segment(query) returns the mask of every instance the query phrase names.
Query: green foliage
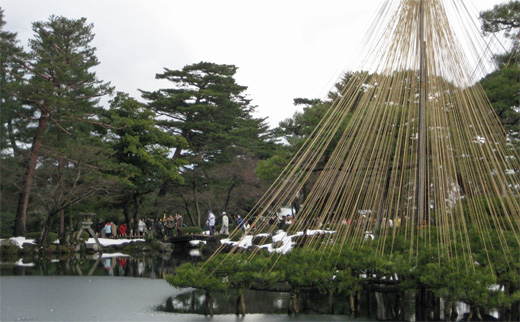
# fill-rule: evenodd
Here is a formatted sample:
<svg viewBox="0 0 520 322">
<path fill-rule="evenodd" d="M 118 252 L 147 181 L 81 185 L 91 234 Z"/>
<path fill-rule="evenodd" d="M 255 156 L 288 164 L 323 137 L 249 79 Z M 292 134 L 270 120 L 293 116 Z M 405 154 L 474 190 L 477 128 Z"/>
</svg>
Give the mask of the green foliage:
<svg viewBox="0 0 520 322">
<path fill-rule="evenodd" d="M 286 151 L 281 149 L 279 154 L 275 155 L 268 159 L 259 161 L 258 168 L 257 166 L 256 173 L 259 178 L 264 181 L 269 183 L 274 181 L 278 177 L 282 171 L 287 165 L 289 161 L 289 155 Z"/>
<path fill-rule="evenodd" d="M 520 263 L 511 259 L 520 257 L 519 248 L 514 246 L 517 241 L 511 232 L 506 232 L 499 238 L 496 231 L 492 229 L 485 237 L 486 241 L 485 247 L 475 227 L 469 226 L 468 237 L 473 249 L 472 258 L 463 252 L 462 234 L 452 235 L 454 241 L 450 246 L 454 253 L 463 254 L 458 257 L 446 258 L 438 252 L 437 245 L 426 233 L 418 235 L 416 242 L 421 244 L 421 253 L 411 255 L 408 243 L 399 233 L 389 245 L 381 250 L 377 242 L 367 242 L 352 249 L 345 247 L 336 247 L 320 249 L 302 249 L 296 248 L 284 255 L 272 255 L 268 253 L 260 252 L 253 254 L 246 252 L 236 253 L 229 257 L 223 253 L 205 263 L 203 267 L 181 267 L 188 270 L 201 270 L 188 279 L 197 280 L 192 284 L 181 284 L 235 295 L 255 285 L 270 289 L 285 284 L 290 285 L 292 294 L 297 294 L 304 288 L 315 289 L 322 293 L 354 295 L 370 284 L 394 282 L 402 291 L 413 290 L 423 287 L 448 301 L 461 301 L 476 307 L 487 308 L 504 306 L 508 307 L 520 299 L 520 291 L 517 286 L 520 281 Z M 512 246 L 510 252 L 511 258 L 506 257 L 500 246 L 505 242 Z M 493 290 L 493 285 L 506 288 L 504 292 Z M 431 228 L 429 232 L 433 237 L 437 234 L 437 229 Z M 207 282 L 199 279 L 211 275 Z M 221 284 L 229 286 L 229 291 L 225 291 Z"/>
<path fill-rule="evenodd" d="M 57 239 L 58 241 L 58 236 L 56 233 L 50 232 L 49 232 L 45 243 L 48 244 L 54 243 Z M 30 232 L 26 234 L 26 239 L 33 239 L 38 240 L 41 236 L 41 231 L 39 232 Z"/>
<path fill-rule="evenodd" d="M 495 5 L 493 9 L 481 12 L 480 14 L 480 18 L 482 21 L 482 30 L 487 33 L 495 33 L 504 30 L 511 32 L 511 31 L 520 27 L 520 1 L 514 0 L 499 5 Z M 510 35 L 513 39 L 514 34 Z"/>
<path fill-rule="evenodd" d="M 180 70 L 172 70 L 165 68 L 163 73 L 156 74 L 156 78 L 170 81 L 172 88 L 161 89 L 153 92 L 142 91 L 142 96 L 148 103 L 148 107 L 158 115 L 158 124 L 165 132 L 180 134 L 190 145 L 177 148 L 173 156 L 174 161 L 181 158 L 188 160 L 190 167 L 186 167 L 183 172 L 185 184 L 175 185 L 175 194 L 180 198 L 172 200 L 176 208 L 183 209 L 187 207 L 194 209 L 225 209 L 230 212 L 241 212 L 252 207 L 263 192 L 254 173 L 258 160 L 270 157 L 274 144 L 271 133 L 264 119 L 253 118 L 254 108 L 244 94 L 247 88 L 236 83 L 234 76 L 238 68 L 233 65 L 229 65 L 202 62 L 185 66 Z M 161 190 L 165 193 L 174 186 L 164 184 Z"/>
<path fill-rule="evenodd" d="M 0 234 L 0 238 L 6 238 L 13 237 L 13 231 L 15 215 L 12 213 L 5 211 L 7 212 L 2 212 L 1 217 Z"/>
<path fill-rule="evenodd" d="M 512 64 L 508 66 L 505 66 L 486 76 L 485 78 L 481 80 L 481 84 L 495 111 L 504 127 L 511 132 L 517 132 L 520 127 L 520 101 L 520 65 L 516 64 Z M 518 134 L 514 137 L 518 138 Z"/>
<path fill-rule="evenodd" d="M 90 234 L 86 231 L 82 231 L 82 233 L 80 239 L 81 241 L 85 242 L 90 238 Z"/>
<path fill-rule="evenodd" d="M 185 162 L 179 159 L 174 163 L 169 160 L 170 149 L 181 148 L 186 146 L 185 138 L 171 135 L 156 126 L 155 113 L 145 108 L 134 99 L 123 93 L 118 93 L 111 103 L 110 110 L 106 112 L 107 122 L 114 127 L 109 133 L 115 154 L 115 158 L 119 165 L 117 174 L 126 182 L 131 190 L 140 194 L 146 194 L 154 190 L 164 180 L 170 180 L 182 182 L 182 178 L 179 173 L 179 169 Z"/>
<path fill-rule="evenodd" d="M 242 230 L 237 230 L 233 232 L 230 232 L 230 237 L 232 241 L 239 241 L 242 237 L 244 233 Z"/>
</svg>

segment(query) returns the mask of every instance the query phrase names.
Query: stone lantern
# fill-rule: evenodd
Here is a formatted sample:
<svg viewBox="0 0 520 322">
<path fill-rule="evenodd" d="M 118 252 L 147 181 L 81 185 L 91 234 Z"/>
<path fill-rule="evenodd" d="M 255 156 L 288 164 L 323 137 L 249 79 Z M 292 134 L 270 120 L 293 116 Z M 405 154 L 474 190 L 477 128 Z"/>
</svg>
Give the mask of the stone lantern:
<svg viewBox="0 0 520 322">
<path fill-rule="evenodd" d="M 82 219 L 81 227 L 77 234 L 76 239 L 77 241 L 80 238 L 83 231 L 84 230 L 88 231 L 93 237 L 98 247 L 98 251 L 101 252 L 103 251 L 103 248 L 98 239 L 95 233 L 92 229 L 91 226 L 93 223 L 93 218 L 97 215 L 94 213 L 86 212 L 82 212 L 78 214 L 78 216 L 83 218 Z"/>
</svg>

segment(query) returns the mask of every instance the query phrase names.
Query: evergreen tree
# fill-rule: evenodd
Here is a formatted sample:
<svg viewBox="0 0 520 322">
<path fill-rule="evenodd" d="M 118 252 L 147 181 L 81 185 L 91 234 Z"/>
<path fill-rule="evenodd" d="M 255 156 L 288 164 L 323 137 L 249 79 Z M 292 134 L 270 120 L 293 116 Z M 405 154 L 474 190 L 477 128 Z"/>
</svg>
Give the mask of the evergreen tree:
<svg viewBox="0 0 520 322">
<path fill-rule="evenodd" d="M 156 126 L 155 114 L 134 99 L 123 93 L 118 93 L 111 103 L 110 109 L 107 113 L 107 122 L 112 127 L 108 132 L 108 141 L 112 146 L 116 163 L 112 173 L 118 177 L 123 186 L 122 202 L 126 219 L 129 225 L 133 222 L 134 230 L 136 232 L 143 197 L 155 191 L 166 180 L 182 183 L 183 179 L 179 173 L 179 167 L 186 163 L 181 159 L 176 159 L 173 163 L 168 157 L 174 149 L 183 149 L 186 145 L 185 139 L 177 135 L 172 135 Z M 129 210 L 133 207 L 133 219 L 129 215 Z"/>
<path fill-rule="evenodd" d="M 255 159 L 269 155 L 273 145 L 265 120 L 252 117 L 254 109 L 244 93 L 247 88 L 236 83 L 234 76 L 238 67 L 231 65 L 223 65 L 205 62 L 186 66 L 180 70 L 165 69 L 164 73 L 155 75 L 157 79 L 168 79 L 174 87 L 151 92 L 142 91 L 142 97 L 148 101 L 148 106 L 159 115 L 158 124 L 170 133 L 182 136 L 189 143 L 186 148 L 176 150 L 173 156 L 174 160 L 181 157 L 189 161 L 190 166 L 185 168 L 183 173 L 187 183 L 180 189 L 176 187 L 175 192 L 182 201 L 183 206 L 189 217 L 193 218 L 190 208 L 192 204 L 199 219 L 193 221 L 200 222 L 201 209 L 200 202 L 207 208 L 224 210 L 229 204 L 231 193 L 243 179 L 241 175 L 230 177 L 225 175 L 228 171 L 233 173 L 232 167 L 224 171 L 225 167 L 236 163 L 237 159 L 248 160 L 251 156 Z M 164 195 L 169 190 L 165 184 L 160 195 Z"/>
<path fill-rule="evenodd" d="M 87 23 L 85 18 L 75 20 L 62 17 L 51 16 L 47 22 L 39 22 L 33 23 L 34 38 L 29 41 L 30 51 L 28 59 L 19 56 L 14 58 L 20 68 L 24 68 L 23 84 L 12 92 L 22 102 L 31 106 L 35 112 L 27 117 L 37 120 L 36 130 L 26 162 L 16 216 L 14 235 L 25 235 L 26 215 L 37 162 L 41 152 L 52 152 L 55 156 L 59 168 L 67 167 L 67 160 L 74 158 L 66 153 L 72 142 L 89 144 L 92 139 L 92 124 L 96 122 L 98 111 L 97 102 L 99 97 L 111 92 L 110 84 L 99 81 L 91 69 L 99 64 L 95 54 L 95 48 L 91 46 L 94 35 L 92 31 L 93 25 Z"/>
<path fill-rule="evenodd" d="M 484 89 L 496 113 L 507 132 L 511 140 L 518 146 L 520 145 L 520 62 L 520 51 L 518 46 L 520 43 L 520 1 L 510 1 L 510 2 L 494 6 L 493 9 L 481 12 L 480 17 L 482 24 L 482 29 L 485 34 L 493 33 L 506 32 L 506 36 L 510 38 L 512 42 L 511 50 L 495 55 L 495 61 L 497 65 L 497 69 L 482 79 L 480 83 Z"/>
<path fill-rule="evenodd" d="M 0 118 L 1 122 L 0 133 L 0 147 L 1 153 L 0 172 L 3 178 L 0 180 L 1 194 L 0 211 L 2 214 L 2 236 L 10 236 L 13 231 L 14 220 L 16 209 L 16 203 L 13 197 L 17 192 L 17 186 L 19 186 L 19 179 L 23 174 L 23 168 L 20 166 L 24 153 L 23 145 L 28 144 L 33 132 L 28 126 L 29 119 L 22 116 L 31 114 L 31 107 L 25 104 L 15 96 L 15 89 L 22 85 L 22 79 L 25 71 L 18 66 L 16 58 L 25 56 L 23 49 L 19 44 L 16 33 L 9 32 L 4 30 L 5 24 L 3 10 L 0 9 L 0 62 L 1 66 L 0 73 Z"/>
</svg>

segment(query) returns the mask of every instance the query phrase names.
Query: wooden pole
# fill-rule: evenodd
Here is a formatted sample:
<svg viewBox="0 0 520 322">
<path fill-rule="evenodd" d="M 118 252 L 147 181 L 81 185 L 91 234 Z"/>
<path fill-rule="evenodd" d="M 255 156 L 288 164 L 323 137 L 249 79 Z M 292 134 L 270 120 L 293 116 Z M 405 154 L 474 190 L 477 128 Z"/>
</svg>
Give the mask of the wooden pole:
<svg viewBox="0 0 520 322">
<path fill-rule="evenodd" d="M 427 174 L 426 155 L 427 151 L 426 134 L 426 115 L 427 93 L 427 71 L 424 34 L 424 0 L 421 0 L 419 10 L 419 31 L 420 79 L 419 83 L 420 87 L 419 96 L 418 131 L 418 155 L 417 159 L 418 163 L 417 172 L 416 200 L 417 206 L 417 224 L 418 226 L 422 225 L 427 218 L 427 200 L 426 195 L 427 191 L 426 182 Z"/>
</svg>

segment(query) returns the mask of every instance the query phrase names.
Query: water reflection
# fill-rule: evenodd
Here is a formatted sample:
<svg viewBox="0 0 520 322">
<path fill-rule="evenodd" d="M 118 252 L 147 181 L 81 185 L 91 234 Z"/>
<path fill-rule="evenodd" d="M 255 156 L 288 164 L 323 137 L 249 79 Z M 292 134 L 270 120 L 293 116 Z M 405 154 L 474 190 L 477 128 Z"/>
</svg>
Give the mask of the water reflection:
<svg viewBox="0 0 520 322">
<path fill-rule="evenodd" d="M 200 256 L 191 256 L 190 254 L 166 253 L 152 255 L 148 254 L 135 255 L 131 256 L 119 253 L 115 254 L 103 254 L 101 258 L 98 254 L 83 256 L 79 254 L 57 258 L 37 257 L 27 257 L 16 259 L 16 258 L 4 260 L 0 263 L 0 275 L 6 276 L 11 275 L 78 275 L 111 276 L 144 277 L 149 278 L 163 278 L 166 274 L 170 274 L 174 273 L 176 267 L 186 262 L 196 262 L 202 260 Z"/>
<path fill-rule="evenodd" d="M 282 314 L 287 313 L 287 308 L 290 298 L 289 293 L 281 292 L 251 291 L 244 291 L 244 298 L 246 305 L 246 312 L 249 314 L 259 313 L 268 314 Z M 158 307 L 159 311 L 174 313 L 182 313 L 207 314 L 206 309 L 206 296 L 204 291 L 200 290 L 192 290 L 194 291 L 184 293 L 174 297 L 169 297 L 164 304 Z M 214 314 L 236 314 L 236 298 L 231 295 L 225 295 L 220 293 L 213 296 L 213 304 Z"/>
<path fill-rule="evenodd" d="M 167 274 L 175 273 L 175 268 L 184 263 L 205 260 L 199 256 L 193 256 L 188 253 L 177 253 L 145 254 L 129 256 L 124 254 L 112 254 L 82 256 L 78 254 L 58 258 L 30 257 L 3 259 L 0 265 L 0 274 L 4 276 L 13 275 L 44 275 L 49 276 L 56 275 L 133 277 L 142 278 L 161 279 Z M 365 288 L 355 299 L 351 299 L 344 295 L 337 295 L 330 297 L 324 294 L 314 293 L 300 293 L 298 300 L 301 314 L 324 314 L 336 316 L 351 317 L 351 303 L 355 304 L 356 318 L 387 321 L 391 320 L 412 321 L 416 320 L 415 294 L 411 292 L 379 292 Z M 284 314 L 288 313 L 290 294 L 285 292 L 245 291 L 244 295 L 245 309 L 247 314 L 259 313 L 264 314 Z M 164 312 L 200 314 L 208 314 L 205 291 L 193 290 L 176 296 L 168 297 L 166 301 L 158 304 L 158 310 Z M 212 294 L 213 308 L 214 314 L 235 314 L 237 310 L 237 294 Z M 455 310 L 456 314 L 452 316 L 444 316 L 444 310 L 447 304 L 441 300 L 432 307 L 425 308 L 433 312 L 429 317 L 436 320 L 440 319 L 455 321 L 462 318 L 470 311 L 470 307 L 463 303 L 455 303 Z M 495 310 L 487 315 L 486 320 L 493 320 L 501 315 Z M 517 311 L 513 316 L 519 315 Z"/>
<path fill-rule="evenodd" d="M 298 300 L 300 308 L 300 314 L 306 315 L 331 316 L 342 316 L 348 320 L 352 320 L 407 321 L 417 321 L 416 315 L 415 296 L 414 292 L 399 293 L 391 292 L 376 292 L 364 288 L 359 295 L 355 314 L 352 314 L 349 299 L 344 295 L 330 296 L 314 292 L 299 293 Z M 207 300 L 205 290 L 194 290 L 168 298 L 163 305 L 158 306 L 157 310 L 163 312 L 211 315 L 212 310 L 214 315 L 237 314 L 241 310 L 238 306 L 237 293 L 232 291 L 226 294 L 219 293 L 211 294 L 211 305 Z M 244 294 L 245 314 L 288 314 L 291 296 L 288 292 L 274 292 L 246 290 Z M 428 314 L 428 320 L 458 321 L 467 319 L 470 310 L 470 306 L 461 302 L 455 303 L 455 310 L 458 314 L 446 316 L 441 312 L 445 305 L 442 300 L 437 308 L 439 315 Z M 482 316 L 485 321 L 498 321 L 499 312 L 494 310 Z M 213 306 L 211 311 L 208 305 Z"/>
</svg>

